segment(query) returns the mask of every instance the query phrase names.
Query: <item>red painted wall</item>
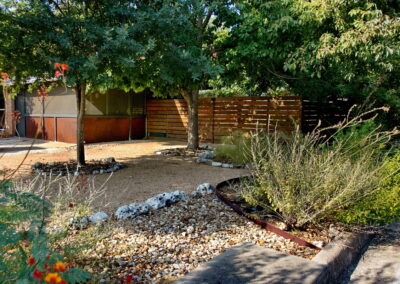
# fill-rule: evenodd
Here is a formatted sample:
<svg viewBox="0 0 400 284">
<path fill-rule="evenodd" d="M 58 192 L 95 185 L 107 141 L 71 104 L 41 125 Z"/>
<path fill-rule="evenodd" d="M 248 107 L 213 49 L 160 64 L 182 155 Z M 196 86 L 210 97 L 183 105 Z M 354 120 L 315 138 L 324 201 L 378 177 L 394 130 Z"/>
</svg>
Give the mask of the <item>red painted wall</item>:
<svg viewBox="0 0 400 284">
<path fill-rule="evenodd" d="M 86 117 L 84 121 L 85 127 L 85 142 L 87 143 L 104 142 L 129 140 L 130 118 L 118 118 L 96 117 Z M 51 117 L 45 117 L 44 122 L 45 134 L 44 139 L 49 140 L 55 140 L 61 142 L 72 143 L 76 143 L 76 118 L 64 118 L 58 117 L 55 119 Z M 41 122 L 41 117 L 25 117 L 26 125 L 26 137 L 42 139 Z M 132 126 L 131 139 L 141 139 L 145 137 L 145 118 L 132 118 Z M 38 135 L 36 136 L 38 129 L 39 129 Z"/>
<path fill-rule="evenodd" d="M 85 117 L 85 142 L 87 143 L 116 141 L 129 140 L 130 118 L 117 118 L 95 117 Z M 144 138 L 145 134 L 145 118 L 132 118 L 132 131 L 131 135 L 132 139 L 140 139 Z"/>
<path fill-rule="evenodd" d="M 76 137 L 77 125 L 76 118 L 56 118 L 57 128 L 57 141 L 62 142 L 72 143 L 76 143 Z"/>
</svg>

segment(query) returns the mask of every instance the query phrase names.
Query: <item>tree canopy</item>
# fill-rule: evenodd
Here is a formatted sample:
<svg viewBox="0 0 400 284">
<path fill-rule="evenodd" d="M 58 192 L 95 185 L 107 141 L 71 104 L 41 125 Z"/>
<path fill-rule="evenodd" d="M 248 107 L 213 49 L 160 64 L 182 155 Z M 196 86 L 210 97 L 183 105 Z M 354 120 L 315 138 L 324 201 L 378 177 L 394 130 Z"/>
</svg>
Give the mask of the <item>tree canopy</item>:
<svg viewBox="0 0 400 284">
<path fill-rule="evenodd" d="M 189 147 L 194 148 L 198 146 L 197 98 L 201 89 L 213 88 L 212 93 L 225 88 L 231 91 L 226 94 L 259 95 L 281 88 L 308 98 L 322 100 L 338 97 L 348 97 L 355 102 L 374 101 L 400 109 L 399 86 L 400 64 L 400 34 L 399 5 L 396 1 L 382 0 L 341 1 L 337 0 L 270 0 L 266 1 L 252 0 L 169 0 L 125 1 L 101 0 L 97 1 L 55 0 L 40 1 L 36 0 L 2 0 L 0 7 L 0 70 L 11 74 L 16 89 L 23 87 L 32 76 L 37 84 L 54 79 L 54 62 L 69 64 L 64 83 L 77 89 L 78 106 L 87 92 L 118 87 L 126 90 L 150 88 L 157 96 L 178 95 L 185 97 L 189 107 Z"/>
<path fill-rule="evenodd" d="M 334 97 L 349 97 L 359 102 L 368 98 L 400 108 L 399 89 L 400 28 L 399 5 L 394 1 L 374 1 L 300 0 L 290 1 L 271 0 L 269 1 L 238 1 L 235 5 L 237 13 L 232 14 L 227 20 L 228 29 L 221 33 L 219 50 L 225 51 L 219 55 L 220 64 L 225 66 L 225 73 L 220 77 L 219 85 L 237 84 L 241 86 L 247 93 L 260 94 L 278 87 L 283 87 L 307 98 L 322 100 Z"/>
<path fill-rule="evenodd" d="M 85 105 L 85 93 L 97 90 L 104 90 L 114 87 L 128 88 L 145 85 L 141 79 L 141 61 L 145 61 L 148 54 L 156 47 L 155 42 L 156 34 L 162 30 L 151 31 L 156 25 L 162 26 L 162 22 L 167 16 L 164 11 L 157 5 L 140 1 L 120 1 L 116 2 L 112 0 L 89 1 L 32 1 L 1 1 L 0 24 L 3 31 L 0 36 L 0 68 L 12 75 L 14 89 L 25 87 L 33 76 L 36 85 L 54 80 L 55 74 L 54 63 L 63 63 L 68 65 L 64 78 L 67 85 L 75 88 L 77 98 L 78 120 L 77 134 L 78 146 L 78 162 L 83 165 L 85 161 L 83 142 L 83 121 Z"/>
</svg>

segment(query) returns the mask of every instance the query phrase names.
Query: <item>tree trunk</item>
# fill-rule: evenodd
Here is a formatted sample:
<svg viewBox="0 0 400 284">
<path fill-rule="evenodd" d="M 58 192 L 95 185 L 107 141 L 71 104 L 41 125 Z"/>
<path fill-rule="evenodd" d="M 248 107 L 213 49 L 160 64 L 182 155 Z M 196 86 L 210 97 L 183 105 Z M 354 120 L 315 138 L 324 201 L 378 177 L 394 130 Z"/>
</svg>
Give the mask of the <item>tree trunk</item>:
<svg viewBox="0 0 400 284">
<path fill-rule="evenodd" d="M 199 142 L 198 119 L 198 90 L 193 91 L 181 90 L 181 93 L 188 105 L 189 122 L 188 123 L 188 141 L 187 148 L 190 149 L 194 150 L 199 148 Z"/>
<path fill-rule="evenodd" d="M 45 138 L 45 132 L 44 117 L 45 111 L 44 96 L 43 96 L 40 98 L 41 102 L 41 130 L 42 134 L 41 137 L 44 141 Z"/>
<path fill-rule="evenodd" d="M 8 93 L 8 91 L 7 87 L 3 86 L 3 93 L 5 108 L 4 115 L 4 130 L 5 128 L 7 134 L 14 136 L 15 134 L 15 122 L 12 114 L 15 110 L 15 103 Z M 1 125 L 2 121 L 0 121 Z"/>
<path fill-rule="evenodd" d="M 77 113 L 77 159 L 78 167 L 85 165 L 85 160 L 84 137 L 84 123 L 85 105 L 86 83 L 84 82 L 82 83 L 78 83 L 76 87 L 76 91 Z"/>
</svg>

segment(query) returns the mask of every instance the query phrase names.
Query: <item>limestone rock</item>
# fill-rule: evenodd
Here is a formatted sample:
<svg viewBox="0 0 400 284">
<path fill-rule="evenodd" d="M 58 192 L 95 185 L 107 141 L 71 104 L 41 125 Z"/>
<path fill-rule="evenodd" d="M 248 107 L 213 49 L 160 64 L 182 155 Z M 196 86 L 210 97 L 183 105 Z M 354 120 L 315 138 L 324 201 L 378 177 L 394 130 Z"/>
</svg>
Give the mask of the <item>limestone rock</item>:
<svg viewBox="0 0 400 284">
<path fill-rule="evenodd" d="M 98 212 L 94 214 L 89 217 L 90 222 L 91 222 L 99 224 L 104 222 L 108 220 L 109 218 L 108 214 L 107 214 L 103 212 Z"/>
</svg>

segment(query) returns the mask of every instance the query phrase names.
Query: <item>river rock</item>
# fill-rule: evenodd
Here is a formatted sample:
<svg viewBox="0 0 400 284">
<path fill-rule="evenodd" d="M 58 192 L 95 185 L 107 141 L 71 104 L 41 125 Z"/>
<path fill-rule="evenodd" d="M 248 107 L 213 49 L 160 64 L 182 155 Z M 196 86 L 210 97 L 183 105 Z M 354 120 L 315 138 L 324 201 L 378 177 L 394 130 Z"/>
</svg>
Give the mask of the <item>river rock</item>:
<svg viewBox="0 0 400 284">
<path fill-rule="evenodd" d="M 200 192 L 202 195 L 211 194 L 213 193 L 215 189 L 212 185 L 208 183 L 203 183 L 205 184 L 202 184 L 198 186 L 197 186 L 196 190 Z"/>
<path fill-rule="evenodd" d="M 77 215 L 69 220 L 69 226 L 76 230 L 82 230 L 87 228 L 89 224 L 90 221 L 88 217 L 83 217 L 79 215 Z"/>
<path fill-rule="evenodd" d="M 108 220 L 109 218 L 109 217 L 106 213 L 102 212 L 98 212 L 94 214 L 89 217 L 90 222 L 97 223 L 97 224 L 102 223 Z"/>
<path fill-rule="evenodd" d="M 214 152 L 210 151 L 205 151 L 207 152 L 203 152 L 198 155 L 199 158 L 201 159 L 205 159 L 209 160 L 213 159 L 215 155 Z"/>
<path fill-rule="evenodd" d="M 215 167 L 221 167 L 222 165 L 222 163 L 220 162 L 215 162 L 213 161 L 211 165 Z"/>
<path fill-rule="evenodd" d="M 133 218 L 136 216 L 135 213 L 136 212 L 134 208 L 133 207 L 128 205 L 125 205 L 118 208 L 115 213 L 115 216 L 117 220 L 125 220 Z"/>
</svg>

